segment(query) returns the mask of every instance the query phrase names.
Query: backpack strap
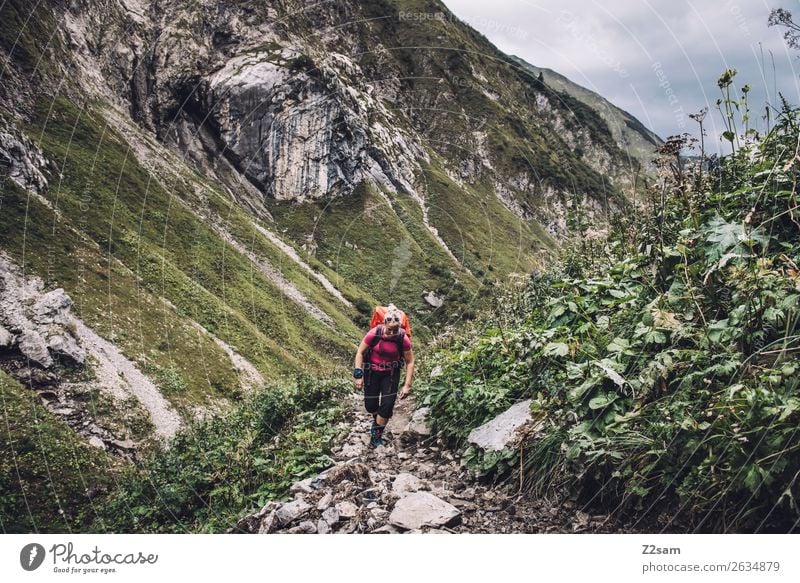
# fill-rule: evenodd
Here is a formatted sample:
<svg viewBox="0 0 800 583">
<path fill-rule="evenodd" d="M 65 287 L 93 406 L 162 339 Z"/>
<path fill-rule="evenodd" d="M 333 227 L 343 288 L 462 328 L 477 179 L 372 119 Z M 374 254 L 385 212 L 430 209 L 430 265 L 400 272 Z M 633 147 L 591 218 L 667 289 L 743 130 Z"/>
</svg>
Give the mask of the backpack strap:
<svg viewBox="0 0 800 583">
<path fill-rule="evenodd" d="M 383 326 L 379 325 L 376 329 L 375 334 L 373 338 L 370 342 L 367 349 L 364 353 L 364 359 L 363 366 L 365 370 L 370 370 L 369 358 L 372 351 L 375 348 L 382 338 L 383 334 Z"/>
<path fill-rule="evenodd" d="M 403 349 L 404 343 L 404 339 L 406 334 L 405 330 L 401 326 L 398 331 L 397 338 L 396 336 L 395 341 L 398 347 L 398 351 L 401 360 L 405 360 L 403 358 L 404 351 Z"/>
<path fill-rule="evenodd" d="M 382 338 L 384 331 L 383 325 L 379 325 L 376 329 L 375 335 L 371 342 L 369 346 L 371 349 L 375 348 Z"/>
</svg>

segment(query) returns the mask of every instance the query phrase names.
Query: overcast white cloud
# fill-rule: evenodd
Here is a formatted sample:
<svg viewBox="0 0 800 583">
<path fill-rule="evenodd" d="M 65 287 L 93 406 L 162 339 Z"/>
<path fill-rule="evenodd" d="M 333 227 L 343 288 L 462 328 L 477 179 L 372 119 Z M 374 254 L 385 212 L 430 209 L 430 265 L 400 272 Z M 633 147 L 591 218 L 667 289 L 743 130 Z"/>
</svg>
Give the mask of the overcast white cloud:
<svg viewBox="0 0 800 583">
<path fill-rule="evenodd" d="M 754 0 L 616 0 L 604 3 L 592 0 L 443 0 L 450 10 L 483 34 L 503 51 L 520 57 L 537 66 L 550 68 L 595 91 L 635 116 L 662 137 L 686 131 L 696 132 L 696 124 L 686 116 L 708 105 L 707 127 L 711 136 L 718 136 L 723 130 L 715 102 L 721 96 L 716 81 L 725 68 L 735 68 L 737 85 L 749 84 L 752 88 L 750 103 L 754 118 L 760 118 L 767 102 L 778 105 L 777 89 L 793 104 L 800 104 L 799 53 L 785 47 L 782 29 L 766 26 L 770 9 L 781 7 L 800 13 L 797 0 L 776 1 Z"/>
</svg>

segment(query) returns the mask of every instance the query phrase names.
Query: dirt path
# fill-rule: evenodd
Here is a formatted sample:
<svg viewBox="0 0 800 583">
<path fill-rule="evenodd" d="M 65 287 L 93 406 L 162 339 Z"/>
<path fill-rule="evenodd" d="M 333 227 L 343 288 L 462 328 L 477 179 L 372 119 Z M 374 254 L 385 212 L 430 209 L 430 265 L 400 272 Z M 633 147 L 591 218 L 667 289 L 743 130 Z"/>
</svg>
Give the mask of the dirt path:
<svg viewBox="0 0 800 583">
<path fill-rule="evenodd" d="M 234 530 L 249 532 L 328 533 L 391 533 L 414 532 L 467 533 L 538 533 L 619 532 L 619 527 L 605 516 L 590 516 L 568 503 L 556 506 L 543 499 L 534 500 L 520 494 L 514 484 L 492 485 L 478 482 L 457 456 L 434 437 L 420 433 L 418 425 L 410 424 L 414 407 L 413 400 L 399 401 L 385 434 L 387 445 L 374 449 L 368 446 L 372 417 L 364 411 L 361 398 L 353 394 L 349 421 L 351 432 L 332 452 L 337 464 L 320 474 L 297 483 L 291 489 L 294 499 L 286 503 L 270 502 L 259 513 L 242 519 Z"/>
</svg>

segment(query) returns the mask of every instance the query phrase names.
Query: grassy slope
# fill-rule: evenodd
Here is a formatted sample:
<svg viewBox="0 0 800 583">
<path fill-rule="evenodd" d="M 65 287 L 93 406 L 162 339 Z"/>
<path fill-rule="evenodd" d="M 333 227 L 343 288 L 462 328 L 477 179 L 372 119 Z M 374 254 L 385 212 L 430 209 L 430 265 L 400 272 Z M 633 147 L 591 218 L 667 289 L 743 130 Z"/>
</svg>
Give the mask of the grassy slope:
<svg viewBox="0 0 800 583">
<path fill-rule="evenodd" d="M 0 429 L 0 529 L 7 533 L 42 532 L 53 533 L 85 530 L 94 520 L 95 508 L 89 495 L 113 487 L 113 475 L 118 463 L 104 453 L 88 445 L 64 423 L 56 419 L 42 407 L 35 394 L 0 371 L 0 404 L 3 414 Z"/>
<path fill-rule="evenodd" d="M 288 229 L 286 234 L 297 242 L 305 241 L 307 236 L 312 236 L 317 246 L 316 258 L 331 265 L 340 278 L 355 283 L 370 294 L 371 302 L 387 303 L 392 301 L 417 316 L 418 323 L 422 323 L 431 309 L 423 300 L 424 291 L 445 289 L 452 283 L 446 277 L 431 272 L 429 266 L 449 263 L 449 268 L 461 271 L 448 257 L 421 224 L 421 217 L 412 221 L 409 215 L 414 202 L 396 203 L 405 209 L 396 213 L 379 194 L 363 183 L 351 196 L 326 202 L 297 205 L 274 202 L 270 204 L 270 209 L 279 224 Z"/>
<path fill-rule="evenodd" d="M 247 248 L 270 261 L 312 301 L 333 318 L 338 331 L 320 325 L 299 306 L 285 298 L 278 288 L 180 201 L 196 199 L 186 186 L 174 183 L 168 191 L 137 162 L 125 143 L 109 128 L 96 110 L 81 111 L 65 98 L 38 104 L 36 119 L 27 132 L 39 142 L 47 157 L 63 168 L 61 180 L 54 176 L 45 197 L 60 215 L 7 181 L 3 187 L 0 246 L 31 273 L 45 277 L 48 286 L 61 286 L 75 298 L 78 312 L 103 335 L 113 341 L 157 379 L 173 379 L 163 387 L 175 404 L 184 405 L 237 394 L 237 377 L 226 354 L 210 339 L 191 326 L 192 319 L 236 348 L 270 379 L 297 370 L 330 367 L 330 356 L 348 359 L 353 340 L 359 332 L 352 320 L 357 313 L 339 302 L 255 230 L 244 213 L 213 192 L 208 205 L 225 217 L 224 225 Z M 174 310 L 158 298 L 164 297 L 177 308 Z"/>
</svg>

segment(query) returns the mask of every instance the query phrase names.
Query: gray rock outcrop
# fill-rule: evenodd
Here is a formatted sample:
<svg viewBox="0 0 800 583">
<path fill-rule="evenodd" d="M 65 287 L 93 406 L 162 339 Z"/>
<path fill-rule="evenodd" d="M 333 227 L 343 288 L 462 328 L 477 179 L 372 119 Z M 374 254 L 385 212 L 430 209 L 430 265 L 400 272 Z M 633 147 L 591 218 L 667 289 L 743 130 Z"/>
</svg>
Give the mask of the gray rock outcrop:
<svg viewBox="0 0 800 583">
<path fill-rule="evenodd" d="M 0 125 L 0 181 L 7 176 L 21 187 L 37 193 L 41 192 L 46 188 L 48 183 L 44 173 L 46 169 L 47 161 L 39 149 L 25 135 L 12 135 L 4 125 Z"/>
<path fill-rule="evenodd" d="M 424 298 L 427 303 L 434 308 L 440 308 L 444 303 L 444 298 L 437 296 L 434 291 L 428 291 Z"/>
<path fill-rule="evenodd" d="M 26 277 L 7 256 L 0 254 L 0 365 L 6 373 L 40 393 L 44 406 L 67 423 L 94 446 L 128 458 L 135 457 L 135 444 L 129 437 L 129 428 L 119 424 L 119 417 L 130 417 L 133 424 L 135 415 L 145 415 L 153 425 L 156 436 L 172 436 L 182 424 L 181 418 L 156 387 L 118 347 L 104 339 L 71 313 L 73 301 L 61 287 L 45 292 L 42 280 L 36 277 Z M 117 417 L 100 422 L 81 396 L 96 390 L 109 398 L 109 408 L 116 408 Z M 92 375 L 82 375 L 89 353 L 92 357 Z M 132 396 L 138 403 L 134 404 L 129 400 Z"/>
<path fill-rule="evenodd" d="M 392 116 L 370 89 L 361 85 L 362 73 L 358 65 L 345 55 L 332 53 L 316 64 L 308 57 L 287 49 L 278 53 L 253 53 L 234 57 L 212 75 L 203 80 L 204 104 L 210 111 L 226 153 L 234 165 L 267 194 L 279 200 L 314 200 L 327 195 L 348 194 L 364 180 L 393 192 L 413 190 L 415 159 L 423 151 L 392 123 Z"/>
<path fill-rule="evenodd" d="M 430 409 L 427 407 L 421 407 L 413 412 L 409 421 L 405 428 L 405 432 L 413 436 L 422 437 L 426 437 L 431 435 L 431 429 L 428 424 L 427 417 Z"/>
<path fill-rule="evenodd" d="M 0 254 L 0 348 L 10 352 L 17 351 L 37 366 L 47 369 L 52 368 L 57 360 L 70 364 L 83 365 L 87 353 L 74 333 L 76 322 L 71 313 L 72 301 L 62 288 L 43 293 L 44 283 L 38 278 L 24 278 L 13 263 Z"/>
<path fill-rule="evenodd" d="M 514 441 L 517 430 L 531 421 L 531 414 L 530 410 L 531 400 L 529 399 L 518 403 L 488 422 L 472 430 L 467 438 L 469 442 L 485 450 L 498 451 L 510 446 Z"/>
</svg>

